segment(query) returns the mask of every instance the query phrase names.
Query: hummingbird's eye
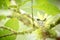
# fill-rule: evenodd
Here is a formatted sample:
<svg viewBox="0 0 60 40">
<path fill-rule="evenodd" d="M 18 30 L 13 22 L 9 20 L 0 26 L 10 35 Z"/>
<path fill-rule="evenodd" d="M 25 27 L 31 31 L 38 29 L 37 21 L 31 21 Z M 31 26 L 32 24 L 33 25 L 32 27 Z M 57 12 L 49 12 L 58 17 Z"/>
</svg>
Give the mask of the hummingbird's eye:
<svg viewBox="0 0 60 40">
<path fill-rule="evenodd" d="M 37 19 L 37 21 L 40 21 L 40 19 Z"/>
<path fill-rule="evenodd" d="M 37 19 L 37 21 L 45 21 L 46 19 L 46 18 L 43 20 Z"/>
</svg>

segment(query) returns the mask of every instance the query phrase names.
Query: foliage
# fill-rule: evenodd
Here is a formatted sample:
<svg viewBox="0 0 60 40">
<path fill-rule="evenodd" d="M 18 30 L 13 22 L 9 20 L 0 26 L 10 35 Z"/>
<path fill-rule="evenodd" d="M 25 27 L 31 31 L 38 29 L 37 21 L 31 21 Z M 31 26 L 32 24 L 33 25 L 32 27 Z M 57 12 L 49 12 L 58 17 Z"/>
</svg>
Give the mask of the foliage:
<svg viewBox="0 0 60 40">
<path fill-rule="evenodd" d="M 17 36 L 22 34 L 24 35 L 24 34 L 28 34 L 29 32 L 30 34 L 34 33 L 36 35 L 36 40 L 42 39 L 44 40 L 49 37 L 49 38 L 56 38 L 57 37 L 57 34 L 56 31 L 53 28 L 57 25 L 60 24 L 59 20 L 60 21 L 60 15 L 58 16 L 59 13 L 60 13 L 60 11 L 59 8 L 55 5 L 53 3 L 51 3 L 51 1 L 53 2 L 53 1 L 58 1 L 58 0 L 2 0 L 0 1 L 0 9 L 6 10 L 7 9 L 7 10 L 11 10 L 12 12 L 11 13 L 12 13 L 12 15 L 6 16 L 5 15 L 0 15 L 0 20 L 3 20 L 3 19 L 6 20 L 6 19 L 9 19 L 9 20 L 7 20 L 7 22 L 3 26 L 0 26 L 0 40 L 15 40 Z M 21 23 L 22 22 L 24 25 L 26 25 L 27 27 L 30 28 L 29 30 L 25 30 L 20 32 L 20 31 L 17 31 L 22 29 L 19 29 L 20 27 L 19 21 Z M 22 14 L 22 13 L 20 9 L 21 9 L 27 12 L 25 14 Z M 36 13 L 34 13 L 35 12 L 35 10 L 37 10 Z M 34 14 L 37 14 L 37 15 L 34 15 Z M 28 12 L 27 9 L 28 9 Z M 28 5 L 30 5 L 28 6 Z M 29 7 L 27 8 L 27 7 Z M 34 10 L 34 9 L 36 9 Z M 29 11 L 31 11 L 29 12 Z M 52 16 L 50 17 L 50 16 Z M 36 17 L 38 17 L 36 18 Z M 12 2 L 13 1 L 13 2 Z M 27 3 L 28 3 L 28 4 Z M 30 14 L 29 14 L 30 13 Z"/>
<path fill-rule="evenodd" d="M 6 16 L 2 15 L 0 15 L 0 22 L 2 19 L 6 19 Z"/>
<path fill-rule="evenodd" d="M 7 9 L 10 3 L 10 0 L 0 0 L 0 9 Z"/>
<path fill-rule="evenodd" d="M 49 2 L 50 1 L 44 0 L 36 0 L 35 3 L 36 1 L 36 5 L 32 6 L 35 8 L 39 10 L 45 11 L 46 13 L 51 15 L 55 15 L 59 13 L 60 13 L 60 10 L 54 5 Z"/>
<path fill-rule="evenodd" d="M 19 23 L 17 19 L 16 18 L 12 18 L 6 22 L 5 26 L 12 28 L 12 29 L 17 31 L 19 27 Z"/>
</svg>

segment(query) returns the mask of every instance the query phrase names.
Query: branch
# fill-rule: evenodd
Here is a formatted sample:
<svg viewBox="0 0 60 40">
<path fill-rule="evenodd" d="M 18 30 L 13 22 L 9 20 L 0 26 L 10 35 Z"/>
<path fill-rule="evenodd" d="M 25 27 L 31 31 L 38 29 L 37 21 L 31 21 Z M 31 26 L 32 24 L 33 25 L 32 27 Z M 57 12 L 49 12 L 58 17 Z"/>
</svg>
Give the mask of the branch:
<svg viewBox="0 0 60 40">
<path fill-rule="evenodd" d="M 60 24 L 60 18 L 58 18 L 55 22 L 54 24 L 50 24 L 50 28 L 52 28 L 59 24 Z"/>
<path fill-rule="evenodd" d="M 24 23 L 24 25 L 26 25 L 30 27 L 36 28 L 40 28 L 40 25 L 35 21 L 34 20 L 34 19 L 27 14 L 20 14 L 20 16 L 16 18 L 18 19 L 18 20 Z M 12 16 L 7 16 L 8 18 L 12 18 Z"/>
<path fill-rule="evenodd" d="M 12 32 L 16 33 L 16 31 L 8 27 L 2 26 L 0 26 L 0 28 L 8 30 Z"/>
<path fill-rule="evenodd" d="M 14 35 L 22 35 L 22 34 L 33 33 L 31 32 L 36 30 L 35 29 L 31 29 L 31 30 L 20 32 L 16 32 L 7 34 L 0 36 L 0 38 L 1 38 Z"/>
</svg>

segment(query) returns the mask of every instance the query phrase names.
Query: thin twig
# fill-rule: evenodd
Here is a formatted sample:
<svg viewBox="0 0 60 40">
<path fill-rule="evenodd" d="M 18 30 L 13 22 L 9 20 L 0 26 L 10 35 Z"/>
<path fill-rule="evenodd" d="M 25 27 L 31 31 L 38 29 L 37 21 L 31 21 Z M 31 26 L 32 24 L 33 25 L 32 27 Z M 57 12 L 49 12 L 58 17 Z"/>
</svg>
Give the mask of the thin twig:
<svg viewBox="0 0 60 40">
<path fill-rule="evenodd" d="M 31 30 L 20 32 L 16 32 L 7 34 L 0 36 L 0 38 L 1 38 L 14 35 L 20 35 L 24 34 L 31 33 L 34 31 L 35 31 L 35 29 L 31 29 Z"/>
<path fill-rule="evenodd" d="M 8 30 L 15 33 L 17 32 L 11 28 L 3 26 L 0 26 L 0 28 Z"/>
</svg>

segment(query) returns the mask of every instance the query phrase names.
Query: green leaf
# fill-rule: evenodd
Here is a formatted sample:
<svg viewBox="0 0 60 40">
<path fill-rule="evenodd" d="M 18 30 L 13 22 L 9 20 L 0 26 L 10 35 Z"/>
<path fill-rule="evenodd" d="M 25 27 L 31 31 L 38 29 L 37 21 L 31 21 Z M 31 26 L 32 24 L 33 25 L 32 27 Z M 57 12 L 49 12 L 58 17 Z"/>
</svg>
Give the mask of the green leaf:
<svg viewBox="0 0 60 40">
<path fill-rule="evenodd" d="M 21 0 L 15 0 L 18 5 L 21 5 Z"/>
<path fill-rule="evenodd" d="M 0 38 L 0 40 L 15 40 L 16 36 L 17 35 L 11 35 L 13 36 L 8 36 Z M 3 35 L 11 33 L 9 30 L 4 29 L 0 29 L 0 37 Z"/>
<path fill-rule="evenodd" d="M 2 19 L 6 19 L 6 16 L 2 15 L 0 15 L 0 22 Z"/>
<path fill-rule="evenodd" d="M 10 2 L 10 0 L 0 0 L 0 9 L 8 9 L 8 6 Z"/>
<path fill-rule="evenodd" d="M 18 5 L 23 5 L 29 1 L 31 0 L 15 0 Z"/>
<path fill-rule="evenodd" d="M 18 22 L 17 18 L 12 18 L 6 22 L 5 26 L 9 27 L 14 30 L 18 31 L 19 26 L 19 22 Z"/>
<path fill-rule="evenodd" d="M 49 34 L 51 38 L 53 38 L 57 37 L 57 34 L 55 30 L 51 29 L 50 31 L 49 29 Z"/>
<path fill-rule="evenodd" d="M 10 5 L 10 0 L 5 0 L 5 2 L 8 8 Z"/>
<path fill-rule="evenodd" d="M 1 38 L 0 39 L 1 40 L 15 40 L 16 38 L 16 36 L 14 34 L 13 36 L 9 36 Z"/>
<path fill-rule="evenodd" d="M 36 5 L 32 6 L 38 10 L 42 10 L 46 12 L 46 13 L 51 15 L 55 15 L 59 13 L 60 13 L 60 10 L 58 9 L 59 8 L 49 2 L 47 1 L 49 0 L 35 0 Z"/>
<path fill-rule="evenodd" d="M 18 22 L 17 18 L 12 18 L 10 19 L 6 22 L 5 27 L 11 28 L 12 29 L 16 31 L 18 31 L 19 26 L 19 22 Z M 0 38 L 0 40 L 15 40 L 16 39 L 16 35 L 10 35 L 12 36 L 8 36 Z M 12 32 L 6 29 L 0 29 L 0 37 L 3 35 L 7 34 L 12 33 Z"/>
<path fill-rule="evenodd" d="M 25 4 L 21 6 L 21 9 L 27 13 L 27 14 L 32 14 L 31 11 L 32 13 L 32 9 L 31 6 L 32 8 L 31 1 L 32 0 L 28 1 L 27 4 L 25 1 Z M 28 9 L 29 9 L 29 10 L 28 11 Z"/>
</svg>

